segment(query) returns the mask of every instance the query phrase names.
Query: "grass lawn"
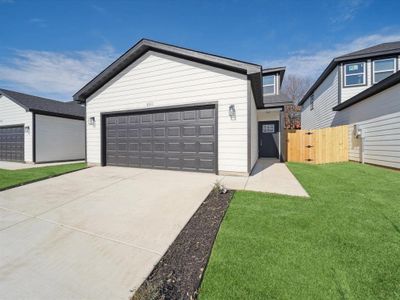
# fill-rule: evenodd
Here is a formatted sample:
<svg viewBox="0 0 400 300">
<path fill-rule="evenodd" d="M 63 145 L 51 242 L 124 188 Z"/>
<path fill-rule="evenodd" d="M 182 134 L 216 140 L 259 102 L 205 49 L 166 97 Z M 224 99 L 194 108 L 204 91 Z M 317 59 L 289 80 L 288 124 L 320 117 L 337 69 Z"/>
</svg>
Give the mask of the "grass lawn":
<svg viewBox="0 0 400 300">
<path fill-rule="evenodd" d="M 81 169 L 86 168 L 86 163 L 75 163 L 73 164 L 67 164 L 52 166 L 32 168 L 27 169 L 15 170 L 8 170 L 0 169 L 0 191 L 9 188 L 27 183 L 36 181 L 59 175 L 73 171 Z"/>
<path fill-rule="evenodd" d="M 290 163 L 288 166 L 312 197 L 308 199 L 250 192 L 237 192 L 232 201 L 217 237 L 200 291 L 200 299 L 400 299 L 400 172 L 354 163 L 347 163 L 324 165 L 310 165 Z"/>
</svg>

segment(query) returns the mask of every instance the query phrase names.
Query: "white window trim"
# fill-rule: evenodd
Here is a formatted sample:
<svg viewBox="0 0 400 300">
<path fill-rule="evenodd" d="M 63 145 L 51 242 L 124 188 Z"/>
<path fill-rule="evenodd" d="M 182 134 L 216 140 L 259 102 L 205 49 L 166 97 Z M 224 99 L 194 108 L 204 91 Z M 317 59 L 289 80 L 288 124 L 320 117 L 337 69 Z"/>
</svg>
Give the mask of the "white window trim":
<svg viewBox="0 0 400 300">
<path fill-rule="evenodd" d="M 366 62 L 364 61 L 365 62 L 361 62 L 347 63 L 343 65 L 344 72 L 343 70 L 344 76 L 344 87 L 350 87 L 361 86 L 366 85 L 366 74 L 367 70 L 366 66 Z M 347 74 L 346 70 L 346 66 L 348 65 L 357 64 L 358 64 L 361 63 L 363 64 L 363 72 L 348 74 Z M 354 84 L 348 84 L 347 85 L 346 80 L 348 76 L 360 75 L 361 73 L 363 76 L 363 81 L 362 83 Z"/>
<path fill-rule="evenodd" d="M 391 71 L 393 73 L 395 73 L 397 69 L 397 58 L 395 57 L 390 57 L 392 58 L 379 59 L 373 60 L 372 63 L 372 68 L 373 84 L 379 83 L 375 81 L 375 73 L 383 73 Z M 386 60 L 393 60 L 394 62 L 394 64 L 393 69 L 391 69 L 375 71 L 375 62 L 378 61 L 384 61 Z"/>
<path fill-rule="evenodd" d="M 276 93 L 276 75 L 274 74 L 270 74 L 272 75 L 268 75 L 264 77 L 271 76 L 273 76 L 273 79 L 274 83 L 272 84 L 263 84 L 263 88 L 266 87 L 273 86 L 274 88 L 274 89 L 273 93 L 264 93 L 263 91 L 263 95 L 275 95 Z"/>
</svg>

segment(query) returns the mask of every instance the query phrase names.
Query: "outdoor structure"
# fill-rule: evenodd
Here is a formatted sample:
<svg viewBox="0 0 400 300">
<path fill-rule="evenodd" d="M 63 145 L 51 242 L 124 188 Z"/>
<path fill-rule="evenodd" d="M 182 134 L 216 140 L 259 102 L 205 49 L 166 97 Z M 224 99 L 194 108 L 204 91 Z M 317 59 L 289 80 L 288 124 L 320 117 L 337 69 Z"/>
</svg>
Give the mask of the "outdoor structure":
<svg viewBox="0 0 400 300">
<path fill-rule="evenodd" d="M 283 106 L 290 103 L 289 99 L 280 94 L 280 88 L 285 69 L 281 68 L 263 70 L 263 66 L 144 39 L 130 49 L 73 96 L 75 101 L 86 104 L 87 128 L 86 132 L 87 154 L 87 162 L 91 164 L 181 170 L 227 174 L 248 175 L 259 157 L 271 157 L 282 158 L 284 149 L 281 138 L 282 112 Z"/>
<path fill-rule="evenodd" d="M 334 59 L 299 103 L 302 107 L 302 129 L 314 129 L 330 127 L 341 125 L 349 125 L 349 160 L 368 163 L 396 168 L 400 168 L 400 74 L 399 70 L 400 62 L 400 42 L 382 44 L 348 54 Z"/>
<path fill-rule="evenodd" d="M 16 92 L 3 89 L 0 89 L 0 160 L 31 163 L 35 163 L 76 160 L 82 160 L 85 156 L 85 120 L 84 122 L 85 111 L 84 107 L 74 102 L 68 102 L 66 103 Z"/>
</svg>

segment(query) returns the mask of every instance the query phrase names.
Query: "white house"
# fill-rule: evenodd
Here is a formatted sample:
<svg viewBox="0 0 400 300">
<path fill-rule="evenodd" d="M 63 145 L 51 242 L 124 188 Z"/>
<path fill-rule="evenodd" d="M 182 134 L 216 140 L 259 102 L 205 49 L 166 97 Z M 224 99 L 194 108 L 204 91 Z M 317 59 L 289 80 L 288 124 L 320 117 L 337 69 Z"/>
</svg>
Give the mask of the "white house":
<svg viewBox="0 0 400 300">
<path fill-rule="evenodd" d="M 7 90 L 0 88 L 0 161 L 11 161 L 31 163 L 38 163 L 59 161 L 80 160 L 84 159 L 85 155 L 85 120 L 84 122 L 85 111 L 84 107 L 74 102 L 61 102 Z"/>
<path fill-rule="evenodd" d="M 302 107 L 301 119 L 302 129 L 314 129 L 348 124 L 352 125 L 349 133 L 350 159 L 356 161 L 396 168 L 400 168 L 400 86 L 399 82 L 400 76 L 400 42 L 393 42 L 378 45 L 335 58 L 329 65 L 299 103 Z"/>
<path fill-rule="evenodd" d="M 93 164 L 194 171 L 230 174 L 249 174 L 259 157 L 280 157 L 284 154 L 280 136 L 282 111 L 283 106 L 291 102 L 280 94 L 280 85 L 283 79 L 284 68 L 264 69 L 259 65 L 143 39 L 130 49 L 73 96 L 75 100 L 86 105 L 87 127 L 86 131 L 87 159 L 88 163 Z"/>
</svg>

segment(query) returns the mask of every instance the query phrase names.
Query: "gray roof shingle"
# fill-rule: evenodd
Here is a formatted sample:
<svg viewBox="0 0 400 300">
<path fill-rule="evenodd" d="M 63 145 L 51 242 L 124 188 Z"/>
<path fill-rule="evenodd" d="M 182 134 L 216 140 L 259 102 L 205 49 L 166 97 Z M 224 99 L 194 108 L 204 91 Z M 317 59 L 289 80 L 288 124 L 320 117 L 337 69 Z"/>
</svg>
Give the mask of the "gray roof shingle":
<svg viewBox="0 0 400 300">
<path fill-rule="evenodd" d="M 0 89 L 0 93 L 6 96 L 24 108 L 29 111 L 57 114 L 67 116 L 85 118 L 85 107 L 79 104 L 75 101 L 63 102 L 46 98 L 35 96 L 8 90 L 4 89 Z"/>
<path fill-rule="evenodd" d="M 264 107 L 266 108 L 271 107 L 275 107 L 280 106 L 293 104 L 293 102 L 289 97 L 284 94 L 280 94 L 278 95 L 274 95 L 264 96 L 263 99 Z"/>
</svg>

